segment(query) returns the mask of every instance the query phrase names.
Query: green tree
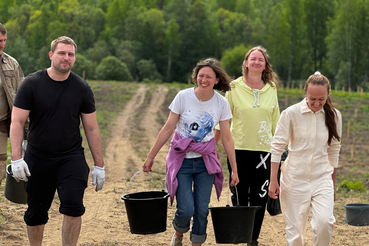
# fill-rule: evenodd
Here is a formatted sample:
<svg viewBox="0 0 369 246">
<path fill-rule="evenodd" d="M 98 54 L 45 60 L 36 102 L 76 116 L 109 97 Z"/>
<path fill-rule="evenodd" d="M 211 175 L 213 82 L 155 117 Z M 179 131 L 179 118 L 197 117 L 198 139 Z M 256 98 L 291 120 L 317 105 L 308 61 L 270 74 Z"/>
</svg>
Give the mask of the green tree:
<svg viewBox="0 0 369 246">
<path fill-rule="evenodd" d="M 129 16 L 134 6 L 140 4 L 136 1 L 126 0 L 113 0 L 109 7 L 106 15 L 107 21 L 107 26 L 110 30 L 111 32 L 113 37 L 120 39 L 124 39 L 125 37 L 125 24 L 127 16 Z"/>
<path fill-rule="evenodd" d="M 162 81 L 162 76 L 157 70 L 157 68 L 155 64 L 152 60 L 144 60 L 144 59 L 137 62 L 137 68 L 139 76 L 139 80 L 142 81 L 146 79 L 150 80 L 151 81 L 155 81 L 157 80 Z"/>
<path fill-rule="evenodd" d="M 368 56 L 369 48 L 367 44 L 368 34 L 368 28 L 369 28 L 367 11 L 369 10 L 369 3 L 363 0 L 347 1 L 340 0 L 336 6 L 337 6 L 335 17 L 329 22 L 330 31 L 326 40 L 328 44 L 328 57 L 332 74 L 335 75 L 335 82 L 337 86 L 344 86 L 347 88 L 356 89 L 356 86 L 365 84 L 368 79 L 368 65 L 369 67 Z"/>
<path fill-rule="evenodd" d="M 76 61 L 73 68 L 73 71 L 77 74 L 85 79 L 90 79 L 94 78 L 94 68 L 93 63 L 84 56 L 78 53 L 76 55 Z"/>
<path fill-rule="evenodd" d="M 181 78 L 173 78 L 177 81 L 186 81 L 190 76 L 192 70 L 198 61 L 207 57 L 216 55 L 216 51 L 217 35 L 213 31 L 213 27 L 212 23 L 210 19 L 209 13 L 205 3 L 201 1 L 197 1 L 188 8 L 187 14 L 188 18 L 182 34 L 181 57 L 186 57 L 186 59 L 179 60 L 176 64 L 177 65 L 181 75 Z"/>
<path fill-rule="evenodd" d="M 0 0 L 0 9 L 1 23 L 5 23 L 6 22 L 11 18 L 11 13 L 10 15 L 9 11 L 11 8 L 16 6 L 16 1 L 12 0 Z"/>
<path fill-rule="evenodd" d="M 245 58 L 245 56 L 248 50 L 252 48 L 251 46 L 247 47 L 246 47 L 242 44 L 240 44 L 232 49 L 228 50 L 225 51 L 220 61 L 220 62 L 222 66 L 227 72 L 230 76 L 235 78 L 235 79 L 242 75 L 242 65 Z"/>
<path fill-rule="evenodd" d="M 251 39 L 247 39 L 250 33 L 250 27 L 249 22 L 247 18 L 244 14 L 240 13 L 232 12 L 226 9 L 220 8 L 215 14 L 217 20 L 219 24 L 219 30 L 222 48 L 229 49 L 233 47 L 242 43 L 249 43 Z"/>
<path fill-rule="evenodd" d="M 305 0 L 304 3 L 305 18 L 305 22 L 307 27 L 307 38 L 310 42 L 311 49 L 309 49 L 309 53 L 314 65 L 314 71 L 321 70 L 323 67 L 323 61 L 326 56 L 327 50 L 326 44 L 324 39 L 327 35 L 327 28 L 326 24 L 328 20 L 332 17 L 334 8 L 334 0 L 328 0 L 324 1 L 316 0 Z"/>
<path fill-rule="evenodd" d="M 282 3 L 278 3 L 272 8 L 271 13 L 269 17 L 268 28 L 267 45 L 266 45 L 269 56 L 273 65 L 273 69 L 279 76 L 279 77 L 284 79 L 288 77 L 289 48 L 289 40 L 290 26 L 288 22 L 288 15 L 287 10 Z"/>
<path fill-rule="evenodd" d="M 109 50 L 109 45 L 106 41 L 100 40 L 102 41 L 97 41 L 92 47 L 88 49 L 83 53 L 87 59 L 91 60 L 95 66 L 100 63 L 102 59 L 106 57 L 111 55 L 111 53 Z"/>
<path fill-rule="evenodd" d="M 96 79 L 103 80 L 107 80 L 126 81 L 133 81 L 133 79 L 127 68 L 126 64 L 122 62 L 117 58 L 113 56 L 109 56 L 104 58 L 98 66 L 97 66 L 95 74 Z"/>
<path fill-rule="evenodd" d="M 14 41 L 13 39 L 10 41 L 8 40 L 6 47 L 4 51 L 15 58 L 16 58 L 22 69 L 24 74 L 26 75 L 34 71 L 35 58 L 34 56 L 30 56 L 27 52 L 23 52 L 29 50 L 29 48 L 27 42 L 21 37 L 17 37 Z"/>
<path fill-rule="evenodd" d="M 287 8 L 288 18 L 288 22 L 290 26 L 288 37 L 289 37 L 288 44 L 289 44 L 288 55 L 289 56 L 288 65 L 287 86 L 289 87 L 292 83 L 292 79 L 298 79 L 305 78 L 304 71 L 304 63 L 306 60 L 302 59 L 307 57 L 307 46 L 305 41 L 306 33 L 306 26 L 303 22 L 303 8 L 301 0 L 284 0 L 283 2 L 285 7 Z"/>
<path fill-rule="evenodd" d="M 166 77 L 166 81 L 171 81 L 172 64 L 173 60 L 177 59 L 179 57 L 180 53 L 180 48 L 181 40 L 179 32 L 179 26 L 176 22 L 172 17 L 168 23 L 167 28 L 165 32 L 166 37 L 167 57 L 167 66 Z"/>
</svg>

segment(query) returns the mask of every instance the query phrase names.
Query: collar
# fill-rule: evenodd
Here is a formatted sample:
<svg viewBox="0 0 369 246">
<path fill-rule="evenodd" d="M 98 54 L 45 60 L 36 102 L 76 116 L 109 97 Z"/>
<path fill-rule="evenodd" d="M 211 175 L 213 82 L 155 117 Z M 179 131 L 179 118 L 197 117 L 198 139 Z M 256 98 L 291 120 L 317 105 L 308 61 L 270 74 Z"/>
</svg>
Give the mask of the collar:
<svg viewBox="0 0 369 246">
<path fill-rule="evenodd" d="M 235 83 L 239 85 L 245 90 L 251 94 L 253 94 L 253 91 L 256 90 L 251 88 L 243 82 L 242 77 L 241 75 L 238 79 L 234 80 L 234 84 Z M 262 89 L 258 90 L 259 92 L 260 90 L 260 94 L 264 93 L 266 91 L 271 88 L 271 85 L 268 83 L 266 83 Z M 274 88 L 276 88 L 275 86 Z"/>
<path fill-rule="evenodd" d="M 307 113 L 314 113 L 308 106 L 307 104 L 306 97 L 300 102 L 300 109 L 302 114 Z M 324 108 L 323 106 L 319 111 L 315 112 L 316 113 L 325 113 Z"/>
<path fill-rule="evenodd" d="M 0 54 L 0 60 L 1 62 L 6 64 L 7 62 L 7 57 L 6 53 L 2 52 L 4 53 Z"/>
</svg>

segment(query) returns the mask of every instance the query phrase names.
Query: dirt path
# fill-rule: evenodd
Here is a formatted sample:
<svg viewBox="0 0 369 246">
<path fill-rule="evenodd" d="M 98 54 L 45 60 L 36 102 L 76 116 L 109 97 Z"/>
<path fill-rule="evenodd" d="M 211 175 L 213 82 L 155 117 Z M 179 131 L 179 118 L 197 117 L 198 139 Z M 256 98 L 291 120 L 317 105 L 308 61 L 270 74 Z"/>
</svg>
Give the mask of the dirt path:
<svg viewBox="0 0 369 246">
<path fill-rule="evenodd" d="M 86 208 L 86 213 L 83 217 L 82 229 L 78 245 L 87 246 L 111 246 L 116 245 L 168 246 L 173 232 L 171 222 L 174 216 L 175 206 L 168 206 L 167 230 L 163 233 L 147 235 L 130 234 L 124 202 L 121 200 L 121 196 L 127 192 L 128 179 L 140 169 L 147 152 L 143 146 L 140 152 L 140 146 L 152 145 L 161 126 L 156 122 L 157 114 L 161 109 L 168 89 L 163 86 L 156 86 L 154 91 L 141 84 L 135 94 L 111 125 L 112 136 L 106 149 L 106 181 L 102 191 L 96 193 L 91 185 L 87 188 L 84 201 Z M 15 204 L 6 200 L 0 204 L 2 216 L 7 222 L 0 226 L 0 245 L 13 246 L 27 245 L 27 236 L 22 216 L 26 206 Z M 342 208 L 345 203 L 354 202 L 354 200 L 339 198 L 335 208 L 337 222 L 332 245 L 369 245 L 368 227 L 352 227 L 344 223 L 344 212 Z M 273 217 L 266 214 L 260 240 L 260 246 L 276 246 L 285 245 L 285 233 L 283 221 L 280 215 Z M 156 173 L 147 174 L 142 172 L 130 183 L 129 192 L 148 190 L 152 189 L 147 181 L 158 176 L 164 181 L 165 159 L 168 146 L 164 146 L 156 158 L 153 169 Z M 45 229 L 44 246 L 61 246 L 61 233 L 60 229 L 62 218 L 58 211 L 59 201 L 55 199 L 49 214 L 50 219 Z M 226 206 L 228 194 L 225 186 L 219 203 L 213 191 L 211 206 Z M 209 215 L 208 238 L 204 245 L 216 245 L 212 222 Z M 311 245 L 311 231 L 308 227 L 305 245 Z M 187 234 L 184 239 L 184 245 L 191 245 Z"/>
</svg>

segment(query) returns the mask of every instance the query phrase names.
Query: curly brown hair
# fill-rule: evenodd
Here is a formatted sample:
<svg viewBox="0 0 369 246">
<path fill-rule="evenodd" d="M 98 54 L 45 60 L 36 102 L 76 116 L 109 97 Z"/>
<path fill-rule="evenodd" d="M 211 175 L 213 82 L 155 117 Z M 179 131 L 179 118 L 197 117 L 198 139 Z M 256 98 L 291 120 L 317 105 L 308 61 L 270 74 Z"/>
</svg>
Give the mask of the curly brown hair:
<svg viewBox="0 0 369 246">
<path fill-rule="evenodd" d="M 255 51 L 259 51 L 263 54 L 265 61 L 265 68 L 263 72 L 262 73 L 262 78 L 261 78 L 265 84 L 268 83 L 272 86 L 274 86 L 273 83 L 277 86 L 279 82 L 279 79 L 277 74 L 273 71 L 269 56 L 267 53 L 265 48 L 259 45 L 259 46 L 254 47 L 247 52 L 245 56 L 245 58 L 242 65 L 242 73 L 244 77 L 247 77 L 248 73 L 249 72 L 247 67 L 246 66 L 246 62 L 248 59 L 251 53 Z"/>
<path fill-rule="evenodd" d="M 220 91 L 225 92 L 230 90 L 230 83 L 233 79 L 229 76 L 221 66 L 219 61 L 217 59 L 213 58 L 207 58 L 198 62 L 196 66 L 193 70 L 192 77 L 191 75 L 192 81 L 193 83 L 197 85 L 197 76 L 200 70 L 204 67 L 211 67 L 216 75 L 216 78 L 220 78 L 218 83 L 214 85 L 213 89 L 219 90 Z"/>
</svg>

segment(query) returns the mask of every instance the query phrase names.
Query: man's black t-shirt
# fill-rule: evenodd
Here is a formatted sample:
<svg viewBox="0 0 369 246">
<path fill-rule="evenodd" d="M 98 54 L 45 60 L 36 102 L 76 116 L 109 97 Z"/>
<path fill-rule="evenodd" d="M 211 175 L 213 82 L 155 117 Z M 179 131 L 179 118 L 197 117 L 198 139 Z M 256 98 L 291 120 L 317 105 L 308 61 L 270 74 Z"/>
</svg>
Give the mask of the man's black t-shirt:
<svg viewBox="0 0 369 246">
<path fill-rule="evenodd" d="M 26 77 L 19 88 L 13 105 L 24 110 L 30 110 L 30 123 L 28 135 L 28 150 L 35 154 L 48 157 L 51 156 L 57 157 L 82 148 L 82 138 L 80 132 L 80 117 L 81 113 L 89 114 L 95 112 L 95 103 L 92 91 L 87 82 L 72 72 L 66 81 L 55 81 L 50 78 L 46 69 L 31 74 Z"/>
</svg>

